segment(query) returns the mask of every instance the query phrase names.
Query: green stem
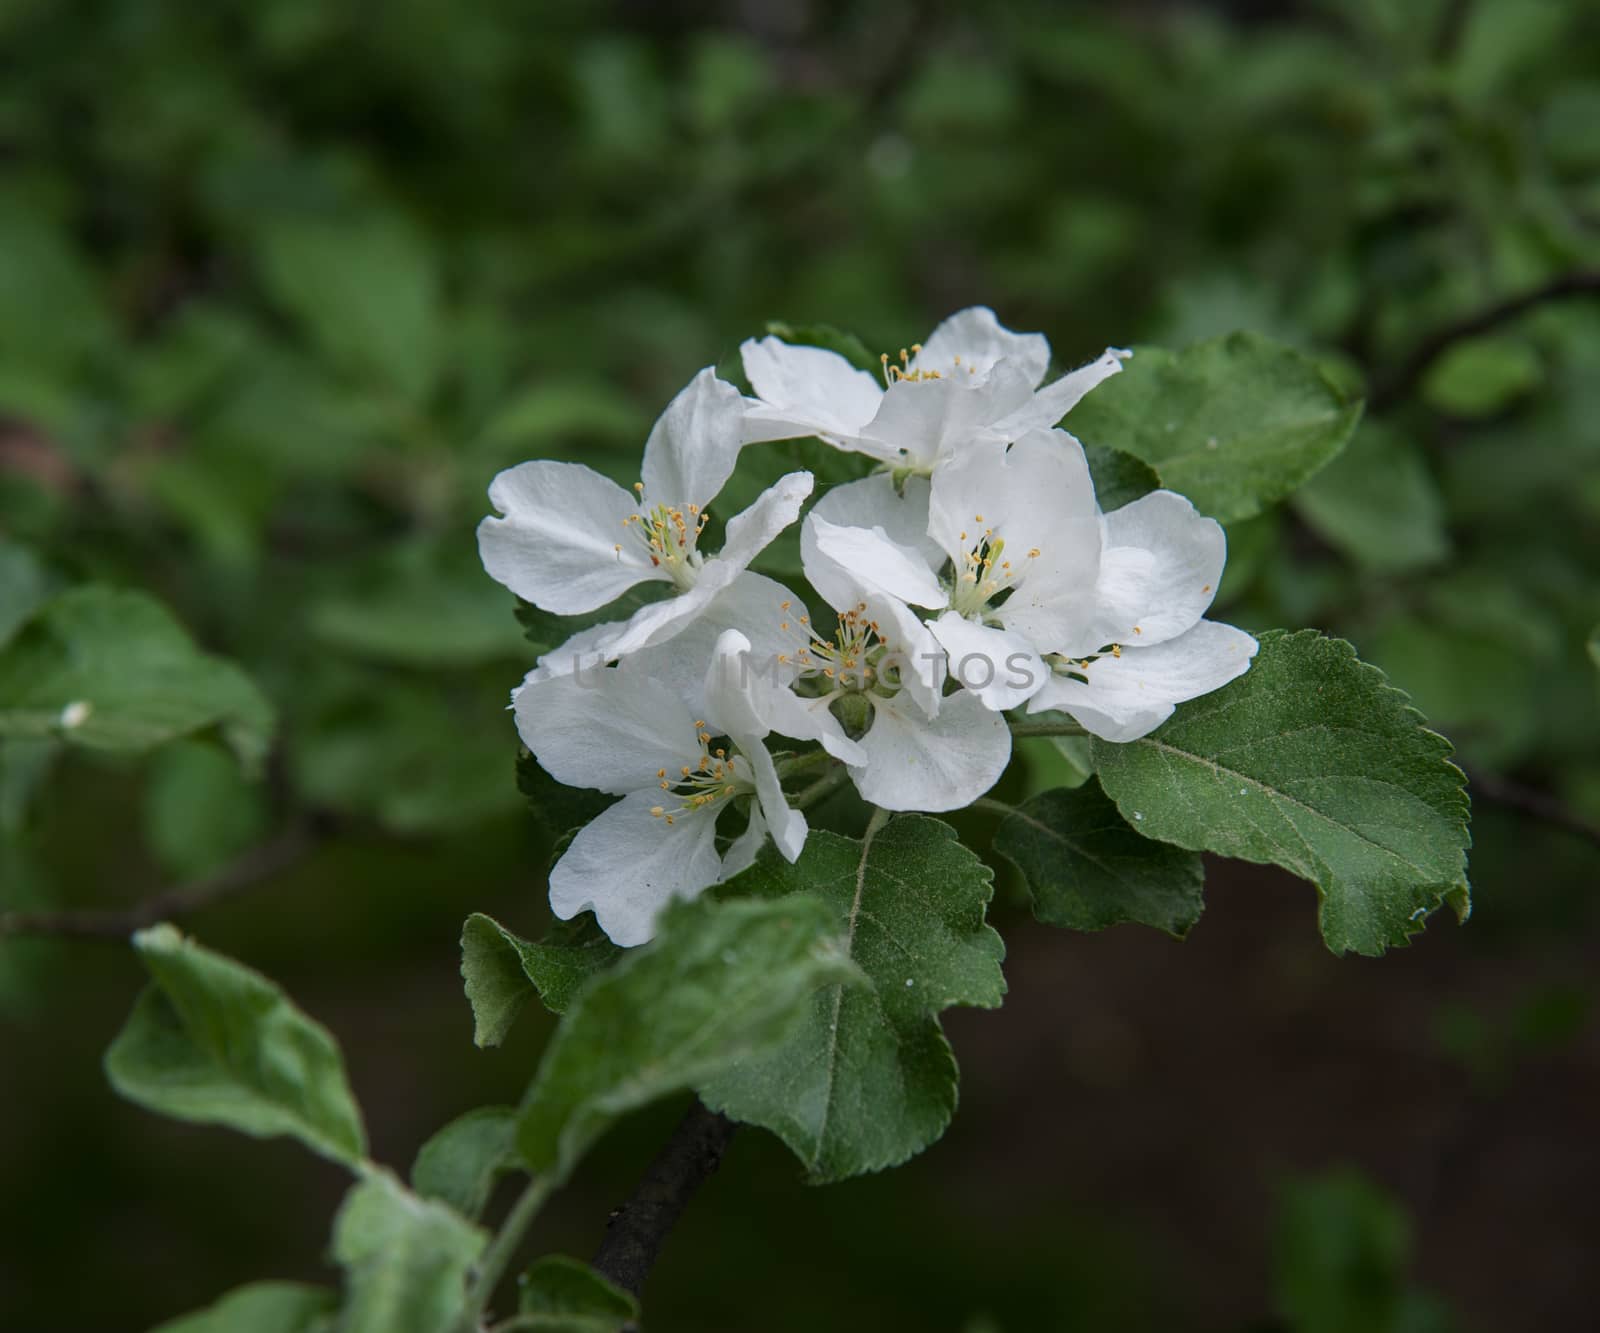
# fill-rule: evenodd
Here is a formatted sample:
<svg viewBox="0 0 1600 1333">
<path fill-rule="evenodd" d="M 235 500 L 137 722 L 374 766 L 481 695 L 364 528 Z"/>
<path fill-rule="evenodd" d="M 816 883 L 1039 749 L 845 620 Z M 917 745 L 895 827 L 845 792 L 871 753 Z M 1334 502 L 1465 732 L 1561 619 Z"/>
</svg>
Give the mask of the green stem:
<svg viewBox="0 0 1600 1333">
<path fill-rule="evenodd" d="M 1084 736 L 1088 734 L 1084 728 L 1075 722 L 1059 721 L 1010 721 L 1008 725 L 1013 736 L 1018 738 L 1068 736 Z"/>
<path fill-rule="evenodd" d="M 787 756 L 777 763 L 777 769 L 780 779 L 789 779 L 806 774 L 816 769 L 825 768 L 835 761 L 825 750 L 818 749 L 806 753 Z"/>
<path fill-rule="evenodd" d="M 803 810 L 825 798 L 848 780 L 848 770 L 840 763 L 837 768 L 827 773 L 808 786 L 804 788 L 792 798 L 791 804 L 795 809 Z"/>
<path fill-rule="evenodd" d="M 481 1318 L 531 1224 L 552 1190 L 554 1184 L 548 1176 L 534 1176 L 515 1202 L 487 1249 L 479 1265 L 461 1317 L 457 1325 L 458 1333 L 477 1333 Z"/>
<path fill-rule="evenodd" d="M 1008 816 L 1016 811 L 1016 807 L 1006 802 L 986 797 L 980 797 L 973 801 L 969 808 L 986 811 L 1003 816 Z"/>
</svg>

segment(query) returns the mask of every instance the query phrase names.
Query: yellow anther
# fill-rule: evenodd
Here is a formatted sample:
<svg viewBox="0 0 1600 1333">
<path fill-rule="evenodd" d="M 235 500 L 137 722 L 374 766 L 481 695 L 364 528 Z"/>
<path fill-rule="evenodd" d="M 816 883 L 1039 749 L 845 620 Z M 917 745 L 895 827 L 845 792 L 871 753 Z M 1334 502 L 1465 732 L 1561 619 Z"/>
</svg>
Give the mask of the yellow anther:
<svg viewBox="0 0 1600 1333">
<path fill-rule="evenodd" d="M 1114 658 L 1120 658 L 1122 654 L 1122 650 L 1120 644 L 1113 644 L 1111 648 L 1111 653 Z"/>
</svg>

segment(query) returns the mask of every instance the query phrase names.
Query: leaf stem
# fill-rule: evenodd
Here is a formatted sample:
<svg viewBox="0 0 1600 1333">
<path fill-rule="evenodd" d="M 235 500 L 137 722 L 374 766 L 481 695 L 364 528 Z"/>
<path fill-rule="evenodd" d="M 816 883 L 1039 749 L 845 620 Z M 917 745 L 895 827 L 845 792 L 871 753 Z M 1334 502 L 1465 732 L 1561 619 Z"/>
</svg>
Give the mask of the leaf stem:
<svg viewBox="0 0 1600 1333">
<path fill-rule="evenodd" d="M 1040 721 L 1009 721 L 1008 725 L 1013 736 L 1022 738 L 1035 737 L 1083 736 L 1088 734 L 1082 726 L 1074 722 L 1042 720 Z"/>
<path fill-rule="evenodd" d="M 528 1229 L 553 1189 L 551 1176 L 541 1175 L 532 1178 L 507 1215 L 483 1256 L 457 1327 L 458 1333 L 477 1333 L 481 1317 L 511 1262 Z"/>
<path fill-rule="evenodd" d="M 819 778 L 794 796 L 791 803 L 795 809 L 803 810 L 825 798 L 848 780 L 848 770 L 840 763 L 838 767 Z"/>
</svg>

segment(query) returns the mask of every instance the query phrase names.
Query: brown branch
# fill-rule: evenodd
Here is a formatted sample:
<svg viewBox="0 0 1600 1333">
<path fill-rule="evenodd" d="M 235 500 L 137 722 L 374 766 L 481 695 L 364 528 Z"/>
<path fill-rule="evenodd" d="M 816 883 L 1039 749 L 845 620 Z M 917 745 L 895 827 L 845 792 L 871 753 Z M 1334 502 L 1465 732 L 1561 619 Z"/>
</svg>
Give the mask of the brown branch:
<svg viewBox="0 0 1600 1333">
<path fill-rule="evenodd" d="M 1437 359 L 1458 342 L 1487 332 L 1549 302 L 1575 296 L 1600 293 L 1600 271 L 1578 271 L 1563 275 L 1540 287 L 1503 301 L 1437 330 L 1411 351 L 1391 375 L 1378 379 L 1369 398 L 1369 410 L 1376 413 L 1385 410 L 1411 393 Z"/>
<path fill-rule="evenodd" d="M 238 895 L 266 881 L 300 861 L 326 836 L 327 826 L 314 820 L 295 824 L 269 842 L 261 844 L 217 872 L 186 885 L 177 886 L 126 909 L 102 910 L 98 909 L 0 913 L 0 935 L 44 935 L 91 939 L 124 940 L 135 931 Z"/>
<path fill-rule="evenodd" d="M 738 1126 L 696 1100 L 628 1198 L 608 1219 L 606 1234 L 591 1264 L 594 1269 L 619 1286 L 638 1296 L 667 1236 L 702 1184 L 716 1170 Z"/>
<path fill-rule="evenodd" d="M 1473 795 L 1536 819 L 1584 839 L 1600 849 L 1600 826 L 1589 821 L 1551 794 L 1494 776 L 1475 771 L 1469 775 L 1469 789 Z"/>
</svg>

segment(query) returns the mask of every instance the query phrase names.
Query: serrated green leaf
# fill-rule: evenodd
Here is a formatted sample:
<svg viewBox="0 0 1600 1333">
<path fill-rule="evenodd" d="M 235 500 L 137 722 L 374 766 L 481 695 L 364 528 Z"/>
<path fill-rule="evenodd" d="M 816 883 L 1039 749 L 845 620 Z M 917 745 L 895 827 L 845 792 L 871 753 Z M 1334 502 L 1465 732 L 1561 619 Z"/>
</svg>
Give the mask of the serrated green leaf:
<svg viewBox="0 0 1600 1333">
<path fill-rule="evenodd" d="M 534 1262 L 523 1276 L 520 1283 L 519 1316 L 510 1327 L 540 1333 L 618 1333 L 639 1316 L 639 1304 L 635 1298 L 580 1261 L 564 1256 L 546 1256 Z"/>
<path fill-rule="evenodd" d="M 601 932 L 591 913 L 555 924 L 540 942 L 525 940 L 486 915 L 476 912 L 463 923 L 461 972 L 475 1023 L 474 1041 L 480 1048 L 499 1045 L 528 999 L 536 993 L 553 1013 L 565 1013 L 578 989 L 593 975 L 611 966 L 623 952 Z"/>
<path fill-rule="evenodd" d="M 1418 447 L 1396 432 L 1369 421 L 1354 437 L 1344 451 L 1294 496 L 1294 508 L 1311 527 L 1358 566 L 1380 572 L 1406 571 L 1438 562 L 1449 554 L 1450 544 L 1445 530 L 1443 501 Z"/>
<path fill-rule="evenodd" d="M 126 1025 L 105 1054 L 106 1073 L 117 1092 L 151 1110 L 183 1120 L 224 1125 L 256 1137 L 293 1136 L 321 1155 L 354 1167 L 364 1158 L 366 1143 L 360 1113 L 347 1083 L 342 1057 L 333 1036 L 298 1009 L 269 979 L 186 938 L 168 924 L 137 932 L 132 941 L 154 980 L 141 995 Z"/>
<path fill-rule="evenodd" d="M 840 952 L 835 914 L 814 896 L 792 895 L 776 902 L 718 902 L 707 899 L 670 906 L 660 919 L 658 936 L 648 945 L 634 951 L 579 993 L 548 1047 L 522 1109 L 517 1144 L 531 1169 L 564 1180 L 585 1151 L 619 1115 L 677 1090 L 705 1082 L 719 1072 L 753 1062 L 786 1037 L 809 1010 L 818 987 L 854 985 L 861 974 Z"/>
<path fill-rule="evenodd" d="M 1197 922 L 1203 907 L 1204 867 L 1198 854 L 1146 839 L 1129 825 L 1096 781 L 1074 789 L 1044 792 L 1006 815 L 995 834 L 994 846 L 1023 872 L 1032 893 L 1035 917 L 1046 923 L 1082 931 L 1095 931 L 1120 923 L 1146 924 L 1181 938 Z"/>
<path fill-rule="evenodd" d="M 271 704 L 243 671 L 228 661 L 202 653 L 164 607 L 142 593 L 88 584 L 65 592 L 45 603 L 0 652 L 0 736 L 57 737 L 85 747 L 113 750 L 142 750 L 215 725 L 246 765 L 257 765 L 265 756 L 275 724 Z"/>
<path fill-rule="evenodd" d="M 1443 901 L 1465 899 L 1468 804 L 1463 775 L 1448 759 L 1452 749 L 1375 667 L 1359 662 L 1350 644 L 1309 631 L 1265 634 L 1251 670 L 1222 689 L 1185 704 L 1154 734 L 1123 745 L 1095 741 L 1094 756 L 1101 783 L 1126 818 L 1144 835 L 1186 847 L 1280 866 L 1316 884 L 1321 898 L 1320 925 L 1329 949 L 1375 955 L 1406 940 Z"/>
<path fill-rule="evenodd" d="M 351 373 L 376 382 L 413 401 L 427 396 L 437 368 L 437 276 L 431 251 L 410 226 L 398 217 L 376 216 L 349 219 L 271 218 L 261 227 L 257 252 L 266 284 L 275 300 L 300 322 L 328 359 Z"/>
<path fill-rule="evenodd" d="M 467 1112 L 438 1131 L 421 1147 L 411 1170 L 411 1186 L 420 1197 L 438 1200 L 469 1220 L 478 1220 L 498 1177 L 518 1168 L 515 1143 L 516 1110 L 508 1106 L 486 1106 Z"/>
<path fill-rule="evenodd" d="M 465 1278 L 487 1242 L 487 1234 L 439 1203 L 417 1198 L 386 1171 L 374 1171 L 350 1189 L 334 1223 L 333 1258 L 346 1269 L 346 1293 L 339 1333 L 450 1333 L 465 1304 Z"/>
<path fill-rule="evenodd" d="M 794 325 L 781 321 L 769 321 L 766 325 L 766 333 L 790 344 L 818 347 L 842 356 L 856 368 L 876 375 L 881 372 L 881 357 L 873 355 L 858 336 L 825 323 Z"/>
<path fill-rule="evenodd" d="M 290 1282 L 257 1282 L 237 1288 L 206 1308 L 161 1324 L 151 1333 L 320 1333 L 331 1326 L 338 1302 L 335 1293 L 318 1287 Z"/>
<path fill-rule="evenodd" d="M 1176 353 L 1153 347 L 1139 347 L 1120 373 L 1097 388 L 1067 416 L 1065 427 L 1081 438 L 1134 455 L 1154 468 L 1162 486 L 1185 495 L 1203 512 L 1225 522 L 1249 517 L 1294 491 L 1340 451 L 1356 426 L 1363 404 L 1346 400 L 1310 359 L 1255 334 L 1237 333 L 1193 345 Z"/>
<path fill-rule="evenodd" d="M 1119 508 L 1161 487 L 1161 480 L 1153 467 L 1133 455 L 1095 441 L 1086 440 L 1082 442 L 1098 502 L 1102 510 L 1109 511 Z"/>
<path fill-rule="evenodd" d="M 804 1022 L 784 1044 L 699 1084 L 704 1100 L 734 1118 L 767 1127 L 790 1145 L 817 1184 L 897 1165 L 937 1140 L 957 1105 L 957 1068 L 935 1015 L 953 1004 L 997 1007 L 1004 993 L 1002 940 L 983 920 L 992 892 L 992 873 L 941 820 L 905 815 L 872 825 L 860 841 L 813 829 L 800 859 L 792 866 L 769 854 L 726 885 L 723 892 L 782 902 L 813 893 L 827 903 L 868 986 L 832 986 L 811 999 Z"/>
</svg>

